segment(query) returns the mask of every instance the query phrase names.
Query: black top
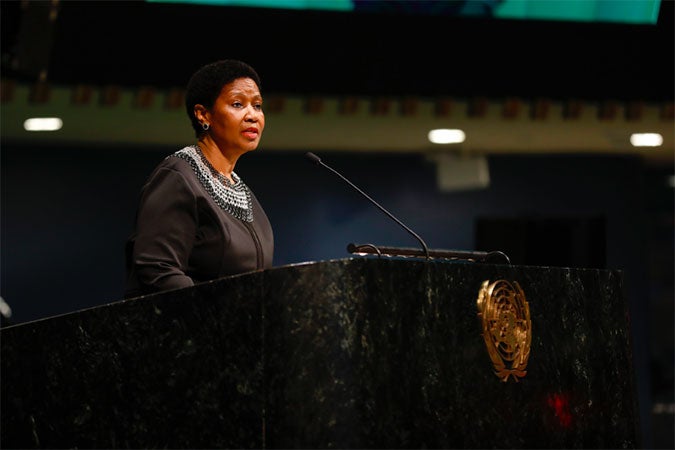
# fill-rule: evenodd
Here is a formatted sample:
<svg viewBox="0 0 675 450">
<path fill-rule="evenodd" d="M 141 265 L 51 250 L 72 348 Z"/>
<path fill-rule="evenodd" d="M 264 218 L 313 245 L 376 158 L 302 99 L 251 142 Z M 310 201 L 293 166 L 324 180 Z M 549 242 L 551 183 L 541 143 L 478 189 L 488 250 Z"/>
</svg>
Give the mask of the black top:
<svg viewBox="0 0 675 450">
<path fill-rule="evenodd" d="M 196 147 L 187 147 L 166 158 L 155 168 L 142 189 L 134 229 L 126 244 L 127 284 L 125 294 L 126 298 L 172 289 L 190 286 L 196 283 L 222 277 L 271 267 L 273 259 L 273 233 L 269 220 L 255 196 L 234 173 L 233 176 L 249 195 L 252 214 L 245 215 L 228 212 L 228 203 L 217 192 L 225 192 L 220 180 L 199 159 Z M 233 208 L 241 209 L 241 202 Z"/>
</svg>

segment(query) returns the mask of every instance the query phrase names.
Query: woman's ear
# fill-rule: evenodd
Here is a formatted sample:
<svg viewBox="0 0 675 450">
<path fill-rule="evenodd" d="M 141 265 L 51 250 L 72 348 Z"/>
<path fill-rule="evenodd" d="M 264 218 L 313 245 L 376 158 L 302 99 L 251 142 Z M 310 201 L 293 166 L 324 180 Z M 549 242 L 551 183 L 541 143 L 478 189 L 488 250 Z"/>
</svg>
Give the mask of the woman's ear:
<svg viewBox="0 0 675 450">
<path fill-rule="evenodd" d="M 195 118 L 201 123 L 208 122 L 206 115 L 208 111 L 207 110 L 204 106 L 200 104 L 196 104 L 193 109 Z"/>
</svg>

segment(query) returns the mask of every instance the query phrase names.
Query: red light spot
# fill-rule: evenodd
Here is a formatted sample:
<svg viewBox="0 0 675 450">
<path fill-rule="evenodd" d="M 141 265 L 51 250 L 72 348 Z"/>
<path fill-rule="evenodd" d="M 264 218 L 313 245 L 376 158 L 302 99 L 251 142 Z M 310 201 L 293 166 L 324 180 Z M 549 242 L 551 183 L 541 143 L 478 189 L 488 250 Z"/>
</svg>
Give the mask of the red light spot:
<svg viewBox="0 0 675 450">
<path fill-rule="evenodd" d="M 572 415 L 570 409 L 568 396 L 564 394 L 555 393 L 548 396 L 547 399 L 548 406 L 552 408 L 554 412 L 555 416 L 558 420 L 560 426 L 564 428 L 569 428 L 572 423 Z"/>
</svg>

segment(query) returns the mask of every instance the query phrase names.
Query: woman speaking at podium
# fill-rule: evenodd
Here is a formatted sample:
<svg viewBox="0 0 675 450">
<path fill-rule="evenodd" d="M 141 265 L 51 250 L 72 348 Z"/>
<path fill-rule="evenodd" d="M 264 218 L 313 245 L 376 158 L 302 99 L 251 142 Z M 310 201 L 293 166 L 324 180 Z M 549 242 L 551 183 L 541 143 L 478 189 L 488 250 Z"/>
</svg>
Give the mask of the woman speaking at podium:
<svg viewBox="0 0 675 450">
<path fill-rule="evenodd" d="M 260 78 L 251 66 L 239 60 L 222 60 L 203 66 L 192 75 L 187 85 L 185 102 L 188 116 L 195 133 L 196 143 L 185 147 L 166 157 L 152 172 L 141 190 L 134 228 L 126 244 L 127 281 L 125 298 L 189 286 L 212 279 L 271 267 L 274 247 L 272 229 L 266 214 L 253 193 L 234 170 L 239 157 L 258 148 L 265 124 Z"/>
</svg>

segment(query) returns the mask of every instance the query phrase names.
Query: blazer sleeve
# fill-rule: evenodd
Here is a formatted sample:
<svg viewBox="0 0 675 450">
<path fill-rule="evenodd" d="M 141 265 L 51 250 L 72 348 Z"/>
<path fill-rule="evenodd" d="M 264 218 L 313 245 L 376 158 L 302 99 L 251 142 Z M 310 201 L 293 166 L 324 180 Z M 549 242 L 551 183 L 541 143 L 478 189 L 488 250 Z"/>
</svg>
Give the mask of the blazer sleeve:
<svg viewBox="0 0 675 450">
<path fill-rule="evenodd" d="M 139 282 L 147 288 L 154 291 L 174 289 L 194 285 L 193 280 L 185 274 L 195 238 L 197 223 L 197 210 L 195 194 L 182 173 L 172 168 L 165 167 L 157 170 L 143 188 L 137 213 L 136 234 L 132 252 L 132 263 L 135 267 Z"/>
</svg>

